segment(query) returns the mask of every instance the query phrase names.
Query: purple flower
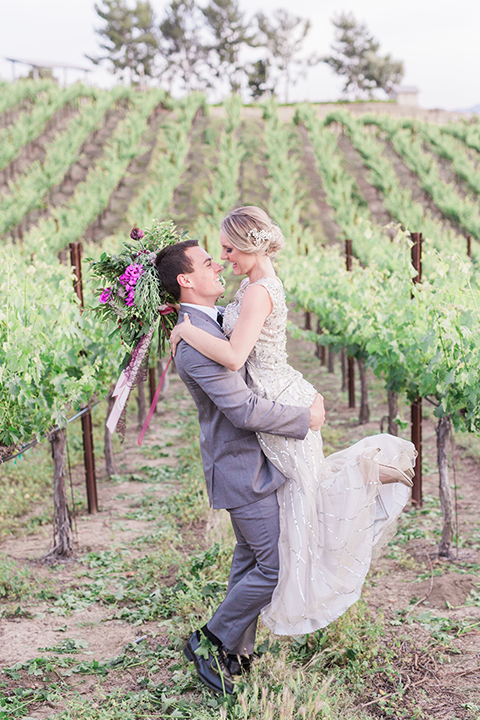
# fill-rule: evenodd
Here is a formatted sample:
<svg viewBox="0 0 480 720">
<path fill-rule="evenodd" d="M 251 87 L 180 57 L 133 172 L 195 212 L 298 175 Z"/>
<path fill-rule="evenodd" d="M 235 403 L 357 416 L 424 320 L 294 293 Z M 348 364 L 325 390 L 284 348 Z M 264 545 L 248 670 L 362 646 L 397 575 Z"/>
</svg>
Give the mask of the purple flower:
<svg viewBox="0 0 480 720">
<path fill-rule="evenodd" d="M 134 263 L 128 266 L 125 271 L 123 275 L 119 277 L 119 282 L 123 285 L 128 289 L 132 289 L 135 285 L 139 277 L 144 273 L 144 269 L 142 265 Z"/>
<path fill-rule="evenodd" d="M 144 237 L 144 233 L 139 228 L 135 227 L 136 228 L 133 228 L 130 234 L 131 239 L 135 240 L 139 240 Z"/>
<path fill-rule="evenodd" d="M 134 305 L 135 303 L 135 295 L 134 290 L 130 290 L 127 295 L 127 296 L 125 300 L 125 304 L 130 307 Z"/>
<path fill-rule="evenodd" d="M 108 303 L 112 295 L 112 289 L 113 288 L 110 287 L 103 289 L 99 299 L 99 302 L 104 304 Z"/>
</svg>

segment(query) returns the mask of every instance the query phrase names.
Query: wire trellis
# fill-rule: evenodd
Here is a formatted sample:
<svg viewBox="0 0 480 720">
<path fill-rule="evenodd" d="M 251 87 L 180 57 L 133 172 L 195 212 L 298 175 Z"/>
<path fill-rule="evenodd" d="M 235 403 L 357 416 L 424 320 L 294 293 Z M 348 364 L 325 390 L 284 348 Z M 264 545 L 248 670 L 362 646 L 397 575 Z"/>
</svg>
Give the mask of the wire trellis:
<svg viewBox="0 0 480 720">
<path fill-rule="evenodd" d="M 0 458 L 0 464 L 3 464 L 20 456 L 26 451 L 40 442 L 35 438 L 28 443 L 24 445 L 15 453 L 5 458 Z M 84 408 L 77 413 L 71 418 L 67 419 L 67 423 L 70 423 L 74 421 L 79 418 L 90 410 L 97 405 L 99 401 L 97 400 L 96 402 Z M 55 426 L 52 430 L 52 433 L 59 429 L 59 426 Z"/>
</svg>

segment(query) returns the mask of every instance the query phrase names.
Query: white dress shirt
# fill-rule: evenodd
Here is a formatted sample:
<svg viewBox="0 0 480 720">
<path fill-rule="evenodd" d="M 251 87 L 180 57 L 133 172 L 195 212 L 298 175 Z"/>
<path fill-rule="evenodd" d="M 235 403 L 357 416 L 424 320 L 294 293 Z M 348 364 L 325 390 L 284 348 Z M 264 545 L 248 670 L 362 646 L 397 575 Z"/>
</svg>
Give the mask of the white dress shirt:
<svg viewBox="0 0 480 720">
<path fill-rule="evenodd" d="M 216 307 L 212 308 L 208 306 L 206 306 L 190 303 L 183 302 L 182 305 L 186 307 L 190 307 L 195 308 L 203 312 L 208 315 L 217 323 L 217 315 L 219 311 Z"/>
</svg>

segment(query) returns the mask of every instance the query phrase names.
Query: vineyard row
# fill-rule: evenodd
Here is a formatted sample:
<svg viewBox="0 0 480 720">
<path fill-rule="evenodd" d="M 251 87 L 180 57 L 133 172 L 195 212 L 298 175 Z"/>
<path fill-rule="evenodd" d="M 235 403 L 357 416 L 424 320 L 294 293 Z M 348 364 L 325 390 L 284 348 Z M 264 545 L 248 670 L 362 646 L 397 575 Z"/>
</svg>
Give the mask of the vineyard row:
<svg viewBox="0 0 480 720">
<path fill-rule="evenodd" d="M 356 359 L 362 374 L 367 366 L 383 379 L 390 396 L 405 394 L 411 402 L 421 397 L 434 404 L 438 419 L 448 418 L 456 428 L 477 432 L 480 428 L 480 411 L 477 248 L 473 246 L 472 259 L 466 257 L 463 230 L 476 237 L 476 219 L 470 201 L 450 191 L 449 212 L 459 229 L 441 223 L 423 209 L 401 185 L 385 149 L 390 142 L 402 157 L 416 157 L 419 178 L 437 203 L 433 184 L 422 181 L 426 155 L 409 127 L 371 117 L 358 120 L 340 111 L 320 121 L 311 107 L 299 106 L 294 125 L 280 122 L 274 101 L 265 105 L 262 132 L 255 147 L 246 139 L 238 97 L 225 102 L 226 121 L 213 124 L 218 130 L 214 149 L 203 171 L 207 181 L 189 228 L 208 249 L 223 216 L 233 205 L 255 201 L 243 185 L 246 165 L 267 175 L 257 181 L 263 203 L 282 228 L 288 244 L 277 265 L 286 288 L 299 307 L 317 318 L 317 332 L 291 326 L 294 333 Z M 141 175 L 124 195 L 123 219 L 118 231 L 90 250 L 96 256 L 103 247 L 118 249 L 127 227 L 149 225 L 153 217 L 164 219 L 173 210 L 179 190 L 188 184 L 195 121 L 205 101 L 197 95 L 173 105 L 160 90 L 143 94 L 106 94 L 83 103 L 46 149 L 44 163 L 33 162 L 0 199 L 0 221 L 5 232 L 40 205 L 78 159 L 83 147 L 115 102 L 126 100 L 122 114 L 99 155 L 66 203 L 46 208 L 39 220 L 23 236 L 23 245 L 6 243 L 2 253 L 1 361 L 0 391 L 6 412 L 0 426 L 0 443 L 13 446 L 45 434 L 53 424 L 63 425 L 68 408 L 87 402 L 96 393 L 106 394 L 119 363 L 119 341 L 106 337 L 105 328 L 89 313 L 80 314 L 71 287 L 71 271 L 57 262 L 57 254 L 81 238 L 105 215 L 134 161 L 147 156 Z M 394 223 L 385 229 L 375 220 L 339 150 L 336 130 L 339 126 L 368 169 L 370 182 L 377 188 Z M 316 175 L 340 232 L 335 241 L 327 245 L 308 218 L 310 200 L 302 153 L 311 149 Z M 423 283 L 412 290 L 409 232 L 422 231 L 426 237 Z M 356 258 L 350 270 L 345 269 L 342 240 L 351 239 Z M 465 135 L 465 139 L 442 133 L 444 154 L 450 146 L 445 138 L 464 143 L 473 154 L 474 134 Z M 59 97 L 52 89 L 41 101 L 43 123 Z M 475 162 L 468 164 L 469 186 L 473 193 Z M 432 156 L 428 156 L 430 179 L 434 177 Z M 423 127 L 424 141 L 435 144 Z M 94 301 L 87 285 L 87 304 Z"/>
</svg>

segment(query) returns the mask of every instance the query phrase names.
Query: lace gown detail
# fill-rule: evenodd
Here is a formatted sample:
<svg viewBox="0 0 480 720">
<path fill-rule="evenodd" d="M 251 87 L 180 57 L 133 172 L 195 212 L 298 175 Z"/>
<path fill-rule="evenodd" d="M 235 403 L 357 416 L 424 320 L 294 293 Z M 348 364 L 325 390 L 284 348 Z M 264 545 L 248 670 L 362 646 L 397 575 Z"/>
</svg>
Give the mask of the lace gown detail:
<svg viewBox="0 0 480 720">
<path fill-rule="evenodd" d="M 344 613 L 358 599 L 373 556 L 395 533 L 397 519 L 409 498 L 409 488 L 399 483 L 383 485 L 378 480 L 378 464 L 369 456 L 380 450 L 383 462 L 405 470 L 414 466 L 415 452 L 412 443 L 386 434 L 372 436 L 324 459 L 321 433 L 309 431 L 304 441 L 263 433 L 257 433 L 264 453 L 288 479 L 277 491 L 280 510 L 280 570 L 278 584 L 269 605 L 262 610 L 262 619 L 274 633 L 282 635 L 301 635 L 324 627 Z M 287 309 L 282 283 L 277 277 L 260 279 L 257 283 L 266 287 L 272 300 L 273 308 L 247 361 L 247 367 L 250 387 L 260 396 L 286 404 L 310 406 L 316 394 L 315 388 L 287 363 L 286 330 Z M 239 316 L 243 296 L 250 283 L 247 277 L 242 282 L 233 302 L 226 307 L 222 326 L 228 337 L 232 333 Z"/>
</svg>

